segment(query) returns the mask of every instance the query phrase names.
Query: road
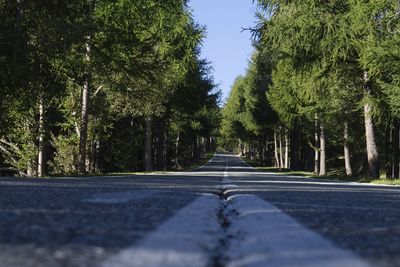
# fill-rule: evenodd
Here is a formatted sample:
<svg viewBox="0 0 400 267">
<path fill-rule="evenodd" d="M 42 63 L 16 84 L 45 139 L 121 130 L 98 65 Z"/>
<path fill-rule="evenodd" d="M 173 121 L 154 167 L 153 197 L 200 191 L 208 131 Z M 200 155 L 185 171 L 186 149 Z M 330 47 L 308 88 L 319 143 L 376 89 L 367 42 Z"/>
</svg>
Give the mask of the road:
<svg viewBox="0 0 400 267">
<path fill-rule="evenodd" d="M 14 267 L 35 266 L 99 266 L 103 267 L 148 266 L 186 266 L 228 267 L 250 266 L 313 266 L 317 267 L 332 266 L 348 267 L 367 266 L 400 266 L 400 191 L 398 187 L 364 185 L 355 183 L 328 181 L 261 172 L 250 167 L 238 157 L 231 155 L 217 154 L 211 161 L 199 169 L 189 172 L 141 175 L 77 178 L 33 179 L 0 178 L 0 266 Z"/>
</svg>

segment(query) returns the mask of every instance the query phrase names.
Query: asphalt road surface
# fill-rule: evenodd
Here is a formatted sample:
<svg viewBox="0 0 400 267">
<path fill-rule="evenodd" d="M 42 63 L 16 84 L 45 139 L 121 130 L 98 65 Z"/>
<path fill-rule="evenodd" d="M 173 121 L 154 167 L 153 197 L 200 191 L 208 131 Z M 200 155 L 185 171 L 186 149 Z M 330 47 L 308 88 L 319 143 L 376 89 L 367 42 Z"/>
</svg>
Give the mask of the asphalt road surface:
<svg viewBox="0 0 400 267">
<path fill-rule="evenodd" d="M 10 267 L 39 266 L 153 267 L 157 266 L 208 267 L 272 266 L 282 267 L 313 266 L 317 267 L 400 266 L 400 189 L 396 187 L 363 185 L 355 183 L 327 181 L 260 172 L 252 168 L 236 156 L 217 154 L 209 163 L 191 172 L 105 177 L 41 179 L 0 178 L 0 266 Z"/>
</svg>

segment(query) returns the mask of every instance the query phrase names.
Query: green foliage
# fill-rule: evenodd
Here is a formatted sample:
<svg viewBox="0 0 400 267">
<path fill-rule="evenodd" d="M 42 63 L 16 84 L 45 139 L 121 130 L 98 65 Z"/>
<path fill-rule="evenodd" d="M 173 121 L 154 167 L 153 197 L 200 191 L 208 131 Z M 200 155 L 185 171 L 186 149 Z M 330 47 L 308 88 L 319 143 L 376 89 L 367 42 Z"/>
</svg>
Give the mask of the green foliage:
<svg viewBox="0 0 400 267">
<path fill-rule="evenodd" d="M 329 150 L 328 163 L 334 165 L 342 156 L 344 142 L 352 149 L 352 156 L 356 161 L 358 175 L 362 171 L 365 149 L 365 139 L 361 138 L 366 132 L 361 130 L 364 125 L 364 107 L 367 103 L 372 109 L 370 113 L 375 124 L 376 142 L 386 165 L 390 166 L 391 156 L 390 145 L 399 147 L 397 143 L 390 141 L 390 132 L 393 126 L 392 121 L 400 115 L 399 53 L 400 7 L 398 1 L 372 0 L 365 1 L 349 0 L 319 1 L 313 0 L 292 1 L 276 0 L 259 0 L 258 23 L 253 30 L 256 52 L 245 75 L 237 80 L 232 88 L 231 94 L 223 110 L 222 132 L 226 137 L 239 139 L 251 145 L 262 136 L 273 144 L 271 129 L 280 134 L 283 126 L 291 131 L 290 151 L 293 163 L 300 159 L 306 166 L 314 154 L 314 149 L 318 150 L 318 144 L 314 144 L 315 135 L 319 136 L 319 128 L 324 127 Z M 350 135 L 345 141 L 343 136 L 344 124 L 350 125 Z"/>
<path fill-rule="evenodd" d="M 175 135 L 177 130 L 190 136 L 209 136 L 218 126 L 219 115 L 218 102 L 219 94 L 215 89 L 206 62 L 199 59 L 199 46 L 204 34 L 203 28 L 195 23 L 185 0 L 169 0 L 161 2 L 153 0 L 130 1 L 126 0 L 111 1 L 107 0 L 93 1 L 4 1 L 0 2 L 0 88 L 2 96 L 0 100 L 0 137 L 10 144 L 3 144 L 0 167 L 8 170 L 12 168 L 15 173 L 37 175 L 39 149 L 44 149 L 47 173 L 60 175 L 75 173 L 77 169 L 78 151 L 82 112 L 82 89 L 84 81 L 89 80 L 89 95 L 87 157 L 87 168 L 89 172 L 143 170 L 144 118 L 150 116 L 162 121 L 169 136 Z M 44 125 L 40 124 L 39 103 L 45 104 Z M 85 46 L 89 46 L 91 55 L 85 54 Z M 168 140 L 167 144 L 172 147 L 173 143 Z"/>
<path fill-rule="evenodd" d="M 70 175 L 75 174 L 77 168 L 79 151 L 78 150 L 79 139 L 78 139 L 77 135 L 66 136 L 64 135 L 60 135 L 56 137 L 53 136 L 51 143 L 56 151 L 56 153 L 53 159 L 49 164 L 50 169 L 52 174 L 59 175 Z"/>
</svg>

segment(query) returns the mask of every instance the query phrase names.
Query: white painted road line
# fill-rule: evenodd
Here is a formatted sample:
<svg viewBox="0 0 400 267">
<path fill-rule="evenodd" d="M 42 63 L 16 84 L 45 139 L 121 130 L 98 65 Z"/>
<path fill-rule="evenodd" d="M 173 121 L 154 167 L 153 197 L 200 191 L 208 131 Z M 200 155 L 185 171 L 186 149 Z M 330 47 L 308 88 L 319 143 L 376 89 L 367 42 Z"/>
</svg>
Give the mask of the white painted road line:
<svg viewBox="0 0 400 267">
<path fill-rule="evenodd" d="M 221 185 L 218 186 L 219 189 L 225 191 L 236 188 L 239 186 L 235 185 L 233 180 L 229 179 L 229 160 L 227 156 L 225 159 L 225 169 L 223 174 L 223 178 L 221 181 Z"/>
<path fill-rule="evenodd" d="M 228 256 L 231 260 L 227 267 L 273 267 L 277 266 L 282 267 L 367 267 L 369 265 L 360 259 L 351 252 L 335 247 L 331 242 L 311 230 L 307 229 L 291 217 L 287 215 L 271 204 L 253 195 L 238 195 L 230 198 L 231 203 L 231 208 L 237 212 L 238 216 L 233 219 L 229 230 L 229 234 L 239 237 L 232 240 L 228 254 Z"/>
<path fill-rule="evenodd" d="M 223 174 L 224 180 L 227 176 L 228 177 L 229 160 L 229 157 L 225 157 L 225 169 Z"/>
<path fill-rule="evenodd" d="M 210 260 L 209 256 L 217 241 L 215 237 L 220 229 L 217 216 L 218 211 L 220 207 L 220 201 L 218 197 L 213 195 L 203 195 L 182 209 L 174 216 L 148 235 L 140 242 L 135 246 L 126 249 L 106 260 L 101 266 L 106 267 L 187 267 L 205 267 Z"/>
</svg>

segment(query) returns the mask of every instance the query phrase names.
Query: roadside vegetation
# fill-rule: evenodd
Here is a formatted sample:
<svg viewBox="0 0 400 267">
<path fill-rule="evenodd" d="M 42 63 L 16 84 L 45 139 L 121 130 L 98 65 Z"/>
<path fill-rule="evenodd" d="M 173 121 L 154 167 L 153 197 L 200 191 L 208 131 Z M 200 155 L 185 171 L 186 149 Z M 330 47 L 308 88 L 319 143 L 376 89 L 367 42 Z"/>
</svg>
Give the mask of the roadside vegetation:
<svg viewBox="0 0 400 267">
<path fill-rule="evenodd" d="M 201 43 L 206 30 L 194 22 L 186 0 L 167 0 L 163 1 L 143 0 L 132 1 L 126 0 L 78 0 L 37 1 L 13 0 L 0 2 L 0 175 L 31 176 L 77 175 L 180 169 L 200 160 L 204 154 L 215 150 L 214 134 L 219 124 L 219 93 L 215 86 L 208 61 L 199 57 Z"/>
<path fill-rule="evenodd" d="M 223 111 L 221 133 L 225 138 L 220 141 L 221 146 L 260 162 L 262 166 L 273 166 L 277 169 L 283 169 L 315 176 L 350 180 L 398 183 L 399 173 L 400 65 L 400 6 L 398 1 L 371 0 L 365 1 L 346 0 L 324 1 L 308 0 L 294 1 L 272 0 L 258 0 L 258 24 L 253 30 L 255 51 L 245 74 L 237 78 Z"/>
<path fill-rule="evenodd" d="M 258 0 L 257 23 L 252 30 L 255 51 L 244 75 L 237 78 L 222 112 L 219 107 L 220 93 L 216 88 L 209 63 L 199 55 L 206 29 L 194 22 L 187 0 L 126 0 L 44 1 L 13 0 L 0 2 L 0 175 L 31 177 L 143 172 L 186 169 L 216 150 L 217 144 L 222 151 L 234 151 L 266 166 L 298 172 L 312 173 L 320 177 L 337 176 L 352 180 L 399 179 L 400 85 L 400 6 L 398 1 L 374 0 L 359 1 L 353 0 L 318 1 L 314 0 Z"/>
<path fill-rule="evenodd" d="M 313 178 L 329 180 L 345 181 L 349 182 L 368 183 L 372 184 L 393 185 L 400 186 L 400 179 L 395 179 L 387 178 L 383 175 L 378 179 L 369 179 L 368 177 L 364 177 L 348 176 L 344 175 L 340 169 L 334 169 L 329 171 L 326 176 L 321 176 L 313 172 L 309 171 L 295 171 L 288 169 L 281 169 L 276 167 L 266 166 L 256 158 L 251 159 L 251 158 L 243 156 L 242 159 L 251 166 L 260 171 L 283 175 L 295 176 L 307 178 Z"/>
</svg>

